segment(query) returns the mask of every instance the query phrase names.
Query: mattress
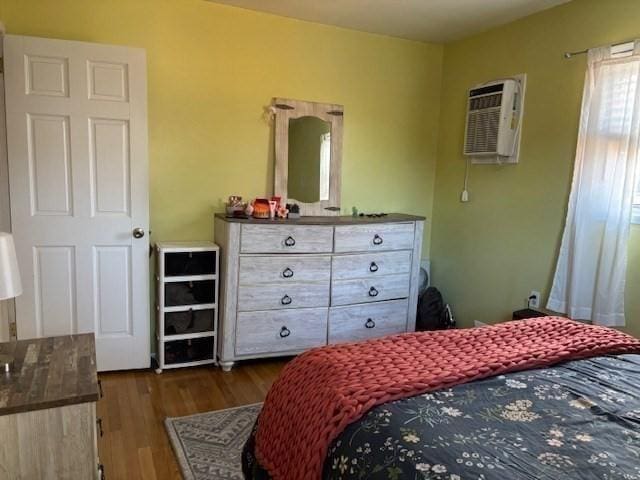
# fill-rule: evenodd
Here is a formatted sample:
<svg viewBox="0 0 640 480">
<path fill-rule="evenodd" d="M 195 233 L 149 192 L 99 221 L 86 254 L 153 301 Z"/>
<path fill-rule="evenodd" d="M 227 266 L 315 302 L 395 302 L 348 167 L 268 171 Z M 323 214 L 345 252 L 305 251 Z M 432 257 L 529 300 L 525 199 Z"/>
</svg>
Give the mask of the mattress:
<svg viewBox="0 0 640 480">
<path fill-rule="evenodd" d="M 479 479 L 488 480 L 549 479 L 640 479 L 640 355 L 625 354 L 572 361 L 549 368 L 506 374 L 379 405 L 345 429 L 330 447 L 323 469 L 323 479 L 421 479 L 454 480 Z M 262 479 L 269 478 L 253 457 L 253 438 L 249 438 L 243 456 L 243 467 L 247 478 Z"/>
</svg>

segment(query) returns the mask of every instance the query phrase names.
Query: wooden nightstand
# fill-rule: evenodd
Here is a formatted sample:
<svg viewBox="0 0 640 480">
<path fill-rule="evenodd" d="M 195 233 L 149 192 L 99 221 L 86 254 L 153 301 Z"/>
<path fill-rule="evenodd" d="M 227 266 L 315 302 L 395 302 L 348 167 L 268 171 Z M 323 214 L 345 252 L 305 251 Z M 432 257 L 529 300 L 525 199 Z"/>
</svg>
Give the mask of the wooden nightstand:
<svg viewBox="0 0 640 480">
<path fill-rule="evenodd" d="M 534 309 L 530 308 L 514 311 L 512 314 L 512 320 L 520 320 L 532 318 L 536 318 L 550 316 L 567 316 L 565 315 L 552 312 L 543 308 L 538 308 Z"/>
<path fill-rule="evenodd" d="M 83 334 L 0 343 L 0 353 L 13 355 L 14 361 L 12 372 L 0 374 L 0 470 L 3 479 L 50 479 L 83 480 L 100 478 L 102 469 L 99 464 L 97 448 L 97 434 L 101 428 L 96 420 L 96 403 L 100 396 L 97 376 L 94 334 Z"/>
</svg>

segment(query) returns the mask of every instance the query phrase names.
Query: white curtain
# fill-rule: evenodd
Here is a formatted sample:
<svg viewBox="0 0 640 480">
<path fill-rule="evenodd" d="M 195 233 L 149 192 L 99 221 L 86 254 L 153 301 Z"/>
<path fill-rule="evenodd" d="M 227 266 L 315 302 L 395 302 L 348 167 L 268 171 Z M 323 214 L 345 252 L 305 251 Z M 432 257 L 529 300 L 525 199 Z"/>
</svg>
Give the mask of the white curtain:
<svg viewBox="0 0 640 480">
<path fill-rule="evenodd" d="M 625 322 L 624 313 L 624 294 L 627 260 L 627 247 L 630 227 L 636 170 L 638 166 L 638 156 L 640 121 L 640 42 L 635 42 L 632 55 L 622 56 L 612 54 L 610 46 L 589 50 L 574 173 L 564 233 L 552 288 L 547 308 L 564 313 L 575 319 L 591 320 L 596 324 L 611 326 L 623 326 Z"/>
</svg>

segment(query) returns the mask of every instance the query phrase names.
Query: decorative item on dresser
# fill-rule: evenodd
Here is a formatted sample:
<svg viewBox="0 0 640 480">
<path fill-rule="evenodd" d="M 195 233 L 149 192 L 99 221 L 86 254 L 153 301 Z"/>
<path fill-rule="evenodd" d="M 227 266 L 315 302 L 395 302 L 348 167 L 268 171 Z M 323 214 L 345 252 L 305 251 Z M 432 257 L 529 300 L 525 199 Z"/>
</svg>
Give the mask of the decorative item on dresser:
<svg viewBox="0 0 640 480">
<path fill-rule="evenodd" d="M 0 376 L 0 438 L 0 477 L 7 480 L 56 478 L 70 480 L 84 480 L 102 477 L 103 469 L 98 460 L 97 435 L 102 433 L 101 421 L 96 419 L 96 403 L 101 395 L 97 378 L 94 334 L 82 334 L 57 337 L 50 337 L 6 343 L 0 343 L 0 353 L 12 355 L 15 360 L 13 373 Z"/>
<path fill-rule="evenodd" d="M 296 354 L 309 348 L 332 343 L 361 340 L 394 333 L 413 331 L 415 326 L 419 274 L 424 218 L 401 214 L 390 214 L 384 217 L 323 216 L 284 220 L 234 219 L 218 214 L 215 219 L 215 239 L 221 248 L 221 316 L 218 352 L 219 363 L 227 372 L 237 360 Z"/>
<path fill-rule="evenodd" d="M 164 369 L 207 364 L 216 362 L 218 296 L 219 247 L 211 242 L 161 242 L 156 244 L 157 260 L 157 322 L 156 335 L 158 342 L 158 374 Z"/>
</svg>

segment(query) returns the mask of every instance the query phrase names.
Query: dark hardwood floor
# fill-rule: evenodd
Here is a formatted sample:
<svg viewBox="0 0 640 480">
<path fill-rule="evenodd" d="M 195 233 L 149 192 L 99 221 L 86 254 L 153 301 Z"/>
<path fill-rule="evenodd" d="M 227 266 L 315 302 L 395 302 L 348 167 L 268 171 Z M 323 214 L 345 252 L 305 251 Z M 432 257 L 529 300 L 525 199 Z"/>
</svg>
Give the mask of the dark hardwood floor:
<svg viewBox="0 0 640 480">
<path fill-rule="evenodd" d="M 97 413 L 102 420 L 104 435 L 98 439 L 99 457 L 105 468 L 105 475 L 108 480 L 123 479 L 181 479 L 179 469 L 164 427 L 164 418 L 182 416 L 259 402 L 263 400 L 270 386 L 287 360 L 278 359 L 241 364 L 227 374 L 217 367 L 207 367 L 167 370 L 157 375 L 154 370 L 106 373 L 98 375 L 102 382 L 104 397 L 98 402 Z"/>
</svg>

